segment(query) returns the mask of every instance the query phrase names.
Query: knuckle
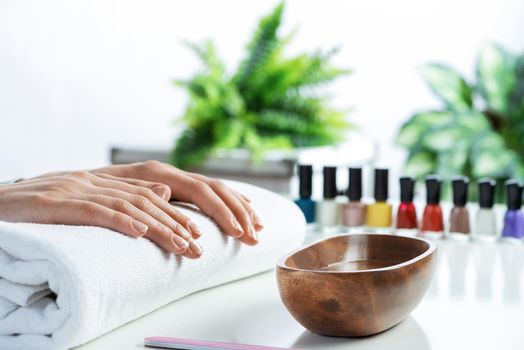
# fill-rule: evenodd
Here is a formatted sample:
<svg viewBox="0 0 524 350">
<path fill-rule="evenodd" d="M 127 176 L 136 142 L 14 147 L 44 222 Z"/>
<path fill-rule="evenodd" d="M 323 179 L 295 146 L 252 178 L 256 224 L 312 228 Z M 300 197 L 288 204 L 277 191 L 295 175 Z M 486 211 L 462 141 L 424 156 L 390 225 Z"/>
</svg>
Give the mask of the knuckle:
<svg viewBox="0 0 524 350">
<path fill-rule="evenodd" d="M 112 200 L 111 207 L 116 210 L 121 212 L 125 212 L 129 210 L 131 205 L 132 204 L 127 201 L 119 198 L 116 198 Z"/>
<path fill-rule="evenodd" d="M 138 195 L 147 198 L 154 198 L 155 194 L 156 195 L 152 189 L 144 187 L 142 187 L 138 189 Z"/>
<path fill-rule="evenodd" d="M 224 188 L 225 186 L 223 182 L 223 181 L 216 179 L 211 179 L 210 182 L 210 186 L 213 188 Z"/>
<path fill-rule="evenodd" d="M 45 206 L 49 204 L 52 201 L 50 197 L 49 197 L 44 194 L 40 193 L 37 193 L 30 196 L 29 200 L 31 207 L 36 207 Z"/>
<path fill-rule="evenodd" d="M 165 165 L 161 162 L 156 160 L 150 160 L 145 162 L 144 162 L 140 165 L 143 165 L 141 166 L 147 169 L 157 169 L 162 167 Z"/>
<path fill-rule="evenodd" d="M 193 191 L 199 194 L 205 194 L 209 192 L 210 191 L 210 187 L 204 182 L 203 181 L 195 180 L 192 184 L 191 188 L 192 186 Z"/>
<path fill-rule="evenodd" d="M 92 217 L 96 215 L 98 211 L 98 208 L 96 204 L 89 202 L 83 202 L 78 205 L 78 209 L 81 214 L 87 217 Z"/>
<path fill-rule="evenodd" d="M 87 179 L 91 178 L 91 173 L 87 171 L 75 171 L 70 174 L 70 178 L 77 179 Z"/>
<path fill-rule="evenodd" d="M 133 202 L 135 205 L 137 207 L 144 210 L 145 209 L 150 209 L 152 206 L 152 204 L 150 200 L 146 197 L 141 195 L 138 195 L 133 197 Z"/>
</svg>

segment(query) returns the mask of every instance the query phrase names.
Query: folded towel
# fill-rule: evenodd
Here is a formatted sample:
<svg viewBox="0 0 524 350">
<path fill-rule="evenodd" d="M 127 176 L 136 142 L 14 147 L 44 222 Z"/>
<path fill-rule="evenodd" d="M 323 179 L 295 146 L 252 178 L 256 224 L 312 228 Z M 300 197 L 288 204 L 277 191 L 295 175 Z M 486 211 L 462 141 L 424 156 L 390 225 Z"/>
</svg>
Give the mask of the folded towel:
<svg viewBox="0 0 524 350">
<path fill-rule="evenodd" d="M 204 234 L 199 240 L 204 249 L 204 254 L 199 260 L 190 260 L 165 253 L 153 243 L 143 238 L 135 239 L 103 228 L 56 225 L 48 225 L 0 222 L 0 349 L 62 349 L 80 345 L 130 321 L 191 293 L 252 275 L 272 268 L 280 256 L 297 247 L 304 241 L 305 223 L 302 214 L 293 203 L 271 192 L 242 183 L 228 182 L 229 185 L 251 198 L 252 204 L 266 226 L 259 235 L 260 243 L 253 247 L 243 245 L 237 240 L 223 235 L 211 219 L 195 210 L 180 205 L 180 210 L 197 223 Z"/>
</svg>

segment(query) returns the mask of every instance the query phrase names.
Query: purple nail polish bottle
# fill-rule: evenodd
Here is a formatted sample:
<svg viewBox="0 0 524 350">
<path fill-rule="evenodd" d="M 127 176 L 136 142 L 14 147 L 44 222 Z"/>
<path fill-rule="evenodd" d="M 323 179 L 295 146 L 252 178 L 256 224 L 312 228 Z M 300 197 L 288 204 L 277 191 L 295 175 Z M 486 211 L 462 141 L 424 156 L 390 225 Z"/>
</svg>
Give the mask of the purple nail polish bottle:
<svg viewBox="0 0 524 350">
<path fill-rule="evenodd" d="M 524 215 L 521 209 L 522 203 L 523 187 L 522 183 L 516 180 L 509 180 L 505 182 L 506 192 L 506 198 L 507 210 L 504 217 L 504 225 L 502 234 L 502 238 L 506 240 L 519 241 L 524 237 Z"/>
</svg>

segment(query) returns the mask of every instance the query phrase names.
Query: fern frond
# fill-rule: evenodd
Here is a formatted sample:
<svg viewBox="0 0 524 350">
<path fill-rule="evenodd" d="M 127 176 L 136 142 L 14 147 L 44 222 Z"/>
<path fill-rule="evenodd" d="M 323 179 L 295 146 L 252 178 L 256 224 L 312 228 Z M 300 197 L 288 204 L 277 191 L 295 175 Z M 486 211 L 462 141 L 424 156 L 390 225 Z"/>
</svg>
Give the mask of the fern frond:
<svg viewBox="0 0 524 350">
<path fill-rule="evenodd" d="M 282 2 L 267 16 L 263 17 L 259 23 L 254 35 L 247 47 L 248 55 L 241 63 L 237 73 L 234 78 L 240 92 L 244 92 L 254 72 L 258 70 L 258 66 L 263 66 L 267 58 L 271 56 L 275 49 L 277 49 L 279 40 L 277 36 L 277 32 L 281 23 L 284 6 L 284 2 Z"/>
</svg>

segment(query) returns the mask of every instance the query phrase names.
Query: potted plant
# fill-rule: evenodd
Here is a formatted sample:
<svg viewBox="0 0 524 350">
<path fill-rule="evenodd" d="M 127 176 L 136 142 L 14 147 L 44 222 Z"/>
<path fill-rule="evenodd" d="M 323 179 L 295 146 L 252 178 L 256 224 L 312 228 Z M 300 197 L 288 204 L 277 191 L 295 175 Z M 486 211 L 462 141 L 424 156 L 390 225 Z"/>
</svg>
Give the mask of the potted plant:
<svg viewBox="0 0 524 350">
<path fill-rule="evenodd" d="M 424 65 L 420 69 L 420 73 L 433 92 L 443 103 L 442 109 L 416 112 L 401 128 L 395 142 L 409 150 L 404 172 L 419 177 L 432 173 L 437 173 L 447 177 L 458 174 L 463 174 L 475 179 L 486 177 L 496 178 L 500 182 L 508 178 L 524 178 L 524 55 L 515 55 L 494 44 L 484 45 L 480 51 L 476 65 L 476 82 L 468 82 L 454 69 L 446 65 L 434 63 Z"/>
<path fill-rule="evenodd" d="M 283 36 L 280 32 L 285 3 L 280 3 L 271 13 L 260 20 L 247 46 L 245 56 L 234 71 L 228 71 L 219 56 L 213 42 L 207 41 L 201 44 L 185 43 L 195 54 L 202 63 L 202 68 L 187 79 L 176 80 L 175 84 L 187 91 L 190 99 L 183 115 L 179 120 L 183 128 L 170 155 L 160 152 L 147 152 L 113 149 L 112 160 L 117 163 L 147 159 L 157 159 L 170 162 L 180 168 L 194 170 L 208 175 L 242 180 L 261 185 L 276 191 L 287 192 L 294 165 L 300 155 L 300 150 L 318 146 L 335 145 L 344 140 L 349 126 L 345 113 L 330 106 L 329 97 L 323 94 L 321 89 L 337 78 L 350 74 L 349 70 L 336 67 L 330 62 L 337 49 L 287 56 L 285 50 L 294 35 Z"/>
<path fill-rule="evenodd" d="M 186 80 L 177 80 L 176 84 L 188 92 L 190 100 L 182 118 L 185 127 L 172 153 L 172 163 L 183 168 L 199 165 L 218 150 L 246 148 L 255 161 L 260 160 L 266 149 L 285 149 L 332 144 L 341 141 L 347 124 L 342 112 L 329 107 L 327 98 L 319 94 L 317 87 L 331 82 L 336 78 L 349 73 L 349 71 L 332 66 L 329 61 L 336 50 L 285 57 L 285 49 L 292 37 L 279 35 L 284 6 L 282 2 L 268 15 L 261 19 L 247 47 L 246 55 L 233 73 L 228 73 L 212 42 L 208 41 L 201 45 L 188 44 L 202 63 L 203 69 Z"/>
</svg>

